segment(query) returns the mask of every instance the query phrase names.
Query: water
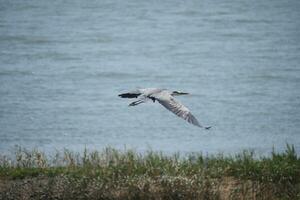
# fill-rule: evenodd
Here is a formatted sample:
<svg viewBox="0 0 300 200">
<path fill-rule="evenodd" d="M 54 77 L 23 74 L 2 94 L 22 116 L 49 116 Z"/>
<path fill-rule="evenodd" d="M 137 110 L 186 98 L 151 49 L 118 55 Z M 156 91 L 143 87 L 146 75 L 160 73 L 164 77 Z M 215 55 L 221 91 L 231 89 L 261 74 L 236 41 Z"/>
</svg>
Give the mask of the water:
<svg viewBox="0 0 300 200">
<path fill-rule="evenodd" d="M 173 0 L 159 1 L 123 0 L 75 1 L 0 1 L 0 152 L 9 152 L 16 144 L 29 148 L 39 148 L 48 152 L 64 148 L 80 151 L 85 147 L 89 149 L 101 149 L 107 146 L 123 149 L 132 148 L 141 151 L 152 149 L 167 152 L 233 153 L 245 149 L 252 149 L 263 154 L 271 151 L 272 147 L 282 151 L 287 143 L 294 144 L 300 154 L 300 29 L 300 2 L 296 0 L 283 1 L 279 0 L 227 1 L 194 0 L 188 1 Z M 179 98 L 203 124 L 213 126 L 209 132 L 190 125 L 177 117 L 158 104 L 151 103 L 135 107 L 128 107 L 130 100 L 117 98 L 118 94 L 139 87 L 158 87 L 189 92 L 193 95 Z"/>
</svg>

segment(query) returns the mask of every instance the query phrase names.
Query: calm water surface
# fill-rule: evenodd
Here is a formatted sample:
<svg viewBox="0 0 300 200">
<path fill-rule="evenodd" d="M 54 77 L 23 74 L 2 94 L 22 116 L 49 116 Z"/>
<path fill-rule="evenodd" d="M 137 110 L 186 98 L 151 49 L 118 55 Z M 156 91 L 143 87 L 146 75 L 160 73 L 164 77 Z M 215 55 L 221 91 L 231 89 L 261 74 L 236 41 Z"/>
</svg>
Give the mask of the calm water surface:
<svg viewBox="0 0 300 200">
<path fill-rule="evenodd" d="M 279 0 L 253 1 L 168 0 L 164 1 L 146 0 L 53 1 L 16 1 L 0 0 L 0 152 L 8 152 L 16 145 L 30 148 L 37 147 L 48 152 L 64 148 L 80 151 L 85 147 L 89 149 L 101 149 L 107 146 L 119 148 L 135 148 L 138 152 L 151 149 L 167 152 L 195 152 L 214 153 L 219 152 L 232 153 L 246 149 L 253 149 L 262 154 L 270 152 L 273 146 L 279 151 L 285 148 L 286 143 L 293 143 L 300 154 L 300 1 L 296 0 L 283 1 Z M 151 103 L 135 107 L 127 107 L 130 101 L 118 98 L 116 94 L 139 87 L 158 87 L 189 92 L 193 95 L 179 98 L 203 124 L 213 126 L 209 132 L 190 125 L 177 117 L 158 104 Z"/>
</svg>

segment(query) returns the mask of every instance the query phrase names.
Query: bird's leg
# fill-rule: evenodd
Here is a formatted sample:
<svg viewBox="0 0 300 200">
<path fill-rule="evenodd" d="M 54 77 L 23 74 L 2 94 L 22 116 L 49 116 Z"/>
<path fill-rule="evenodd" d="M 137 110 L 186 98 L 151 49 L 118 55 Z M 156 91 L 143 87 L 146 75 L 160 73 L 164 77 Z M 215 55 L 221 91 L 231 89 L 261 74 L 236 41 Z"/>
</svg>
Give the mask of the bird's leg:
<svg viewBox="0 0 300 200">
<path fill-rule="evenodd" d="M 137 100 L 139 101 L 135 101 L 129 104 L 129 106 L 135 106 L 139 104 L 144 103 L 144 100 Z"/>
</svg>

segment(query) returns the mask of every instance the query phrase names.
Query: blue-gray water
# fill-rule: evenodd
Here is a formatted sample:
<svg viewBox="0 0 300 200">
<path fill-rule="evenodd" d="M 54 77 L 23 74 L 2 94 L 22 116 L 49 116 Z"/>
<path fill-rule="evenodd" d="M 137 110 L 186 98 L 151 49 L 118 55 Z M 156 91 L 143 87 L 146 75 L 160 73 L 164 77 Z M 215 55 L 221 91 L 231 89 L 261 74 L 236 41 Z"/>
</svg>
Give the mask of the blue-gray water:
<svg viewBox="0 0 300 200">
<path fill-rule="evenodd" d="M 300 150 L 300 1 L 296 0 L 283 1 L 279 0 L 224 1 L 198 0 L 185 1 L 177 0 L 157 1 L 153 0 L 45 1 L 32 1 L 0 0 L 0 152 L 7 152 L 15 145 L 30 148 L 36 147 L 48 151 L 65 148 L 80 151 L 85 147 L 89 149 L 100 149 L 107 146 L 133 148 L 139 151 L 150 149 L 168 152 L 195 152 L 214 153 L 219 152 L 232 153 L 245 149 L 253 149 L 260 153 L 270 152 L 274 146 L 279 152 L 285 148 L 286 143 L 294 144 L 298 153 Z M 158 104 L 149 103 L 135 107 L 128 107 L 130 100 L 117 98 L 118 93 L 138 87 L 158 87 L 189 92 L 193 95 L 179 98 L 203 124 L 213 126 L 210 131 L 203 130 L 189 124 L 174 115 Z"/>
</svg>

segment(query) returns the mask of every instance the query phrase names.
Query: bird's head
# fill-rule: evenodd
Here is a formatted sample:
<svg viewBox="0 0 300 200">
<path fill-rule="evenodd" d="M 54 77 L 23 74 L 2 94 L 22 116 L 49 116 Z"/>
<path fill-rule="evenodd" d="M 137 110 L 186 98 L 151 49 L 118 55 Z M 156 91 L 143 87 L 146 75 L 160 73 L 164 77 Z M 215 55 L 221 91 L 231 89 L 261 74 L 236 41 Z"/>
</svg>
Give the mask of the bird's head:
<svg viewBox="0 0 300 200">
<path fill-rule="evenodd" d="M 189 93 L 177 91 L 173 91 L 171 95 L 174 96 L 184 95 L 188 95 Z"/>
</svg>

